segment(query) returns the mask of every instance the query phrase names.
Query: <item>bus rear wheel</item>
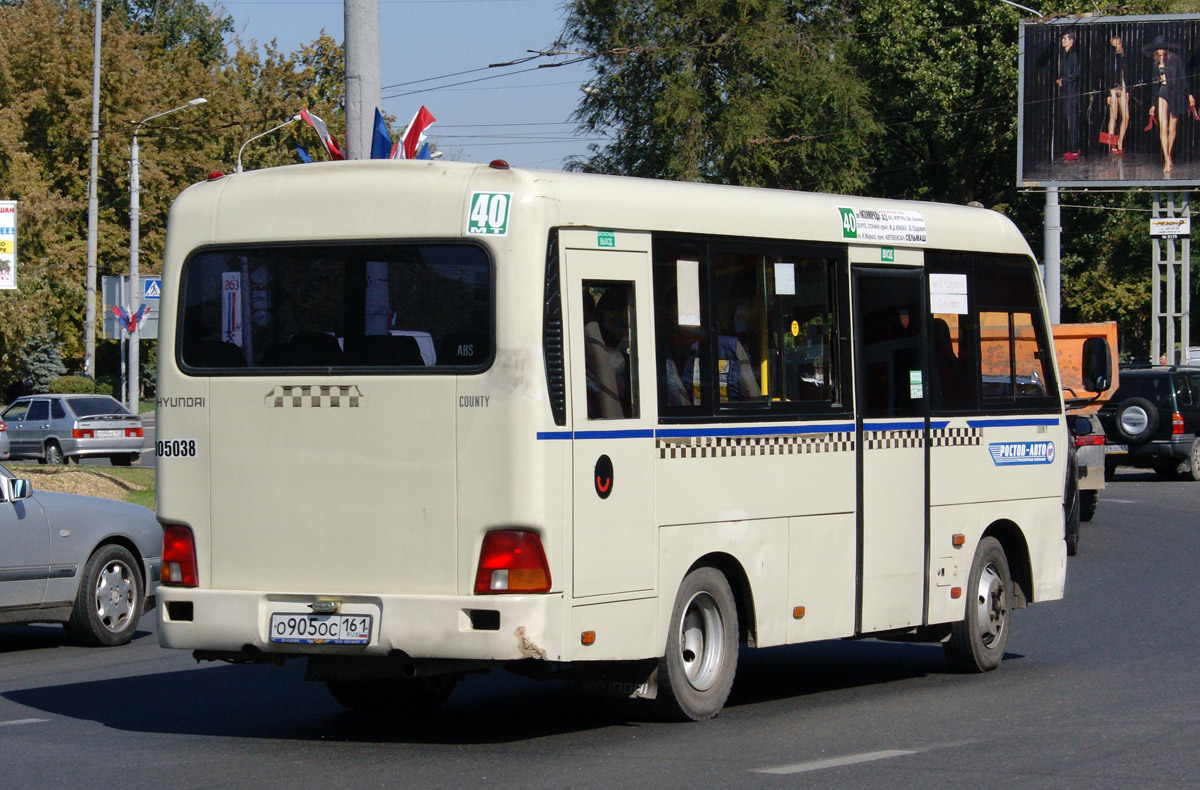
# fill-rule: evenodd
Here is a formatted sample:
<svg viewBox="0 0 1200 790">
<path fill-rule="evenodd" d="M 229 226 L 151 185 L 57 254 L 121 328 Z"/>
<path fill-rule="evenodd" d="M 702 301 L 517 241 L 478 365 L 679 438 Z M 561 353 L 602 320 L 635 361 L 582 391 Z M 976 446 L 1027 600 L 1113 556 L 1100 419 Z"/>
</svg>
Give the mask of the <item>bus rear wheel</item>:
<svg viewBox="0 0 1200 790">
<path fill-rule="evenodd" d="M 722 708 L 732 687 L 738 656 L 738 625 L 736 605 L 728 582 L 723 574 L 713 567 L 704 566 L 693 570 L 683 579 L 674 604 L 667 638 L 665 655 L 658 662 L 658 703 L 661 712 L 670 719 L 700 721 L 715 717 Z"/>
<path fill-rule="evenodd" d="M 952 625 L 950 638 L 943 645 L 948 662 L 956 672 L 975 673 L 994 670 L 1001 662 L 1010 632 L 1013 599 L 1012 584 L 1007 558 L 1000 544 L 995 538 L 985 537 L 978 545 L 972 565 L 966 590 L 966 611 L 962 620 Z"/>
<path fill-rule="evenodd" d="M 457 675 L 448 675 L 428 678 L 393 678 L 357 681 L 326 681 L 325 685 L 330 693 L 339 704 L 356 712 L 374 717 L 410 721 L 431 713 L 449 697 L 457 682 Z"/>
</svg>

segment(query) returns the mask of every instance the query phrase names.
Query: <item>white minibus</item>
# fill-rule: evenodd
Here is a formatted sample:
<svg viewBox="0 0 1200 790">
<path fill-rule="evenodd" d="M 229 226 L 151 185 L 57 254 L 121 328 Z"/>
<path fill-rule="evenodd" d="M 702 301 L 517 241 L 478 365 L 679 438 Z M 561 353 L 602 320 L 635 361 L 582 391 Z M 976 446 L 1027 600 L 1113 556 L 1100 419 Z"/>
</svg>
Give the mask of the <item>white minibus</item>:
<svg viewBox="0 0 1200 790">
<path fill-rule="evenodd" d="M 1063 503 L 1067 432 L 1044 301 L 1031 251 L 1012 222 L 980 208 L 510 168 L 505 162 L 358 161 L 282 167 L 211 179 L 185 190 L 171 209 L 163 271 L 157 410 L 158 512 L 165 534 L 158 632 L 163 646 L 192 650 L 199 659 L 268 663 L 305 658 L 308 674 L 350 708 L 415 715 L 442 701 L 462 674 L 500 666 L 533 675 L 572 677 L 590 691 L 653 699 L 669 717 L 700 720 L 717 715 L 730 691 L 741 645 L 756 647 L 857 637 L 940 642 L 953 669 L 984 672 L 1002 662 L 1015 608 L 1062 597 L 1066 566 Z"/>
</svg>

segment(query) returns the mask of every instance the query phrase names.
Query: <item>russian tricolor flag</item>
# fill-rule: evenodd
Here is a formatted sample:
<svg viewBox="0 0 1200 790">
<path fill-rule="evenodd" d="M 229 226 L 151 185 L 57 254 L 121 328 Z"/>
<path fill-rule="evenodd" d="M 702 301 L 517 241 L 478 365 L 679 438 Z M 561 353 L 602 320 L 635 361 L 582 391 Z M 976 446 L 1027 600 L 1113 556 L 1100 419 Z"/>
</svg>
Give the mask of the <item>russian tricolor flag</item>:
<svg viewBox="0 0 1200 790">
<path fill-rule="evenodd" d="M 397 143 L 392 153 L 392 159 L 412 159 L 417 158 L 418 149 L 421 143 L 425 142 L 425 130 L 434 123 L 435 119 L 425 106 L 421 106 L 408 126 L 401 141 Z"/>
<path fill-rule="evenodd" d="M 336 160 L 344 160 L 344 156 L 339 147 L 335 139 L 328 131 L 326 124 L 322 119 L 314 114 L 310 113 L 306 108 L 300 111 L 301 118 L 312 127 L 317 132 L 331 159 Z"/>
</svg>

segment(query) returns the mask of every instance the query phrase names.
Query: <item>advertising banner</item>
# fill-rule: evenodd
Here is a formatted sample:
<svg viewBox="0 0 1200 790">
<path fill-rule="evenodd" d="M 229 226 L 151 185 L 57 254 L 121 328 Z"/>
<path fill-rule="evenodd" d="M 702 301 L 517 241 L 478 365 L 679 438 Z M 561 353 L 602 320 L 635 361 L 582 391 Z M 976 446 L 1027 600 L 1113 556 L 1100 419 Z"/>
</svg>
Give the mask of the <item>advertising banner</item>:
<svg viewBox="0 0 1200 790">
<path fill-rule="evenodd" d="M 1020 31 L 1018 142 L 1018 182 L 1020 186 L 1149 186 L 1172 188 L 1200 184 L 1200 78 L 1200 15 L 1090 16 L 1043 21 L 1023 20 Z"/>
<path fill-rule="evenodd" d="M 12 290 L 17 288 L 16 281 L 16 271 L 17 267 L 16 254 L 17 201 L 0 201 L 0 290 Z"/>
</svg>

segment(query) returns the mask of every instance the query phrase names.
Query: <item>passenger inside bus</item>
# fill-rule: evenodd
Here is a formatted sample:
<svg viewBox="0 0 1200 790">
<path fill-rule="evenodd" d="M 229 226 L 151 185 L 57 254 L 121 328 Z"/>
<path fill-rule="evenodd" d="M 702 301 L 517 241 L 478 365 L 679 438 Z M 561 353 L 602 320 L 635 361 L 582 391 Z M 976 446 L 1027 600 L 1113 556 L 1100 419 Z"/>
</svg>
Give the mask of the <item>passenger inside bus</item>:
<svg viewBox="0 0 1200 790">
<path fill-rule="evenodd" d="M 616 419 L 636 417 L 636 378 L 632 353 L 633 314 L 634 306 L 631 283 L 598 283 L 589 281 L 584 283 L 583 299 L 585 356 L 588 396 L 588 419 Z"/>
</svg>

